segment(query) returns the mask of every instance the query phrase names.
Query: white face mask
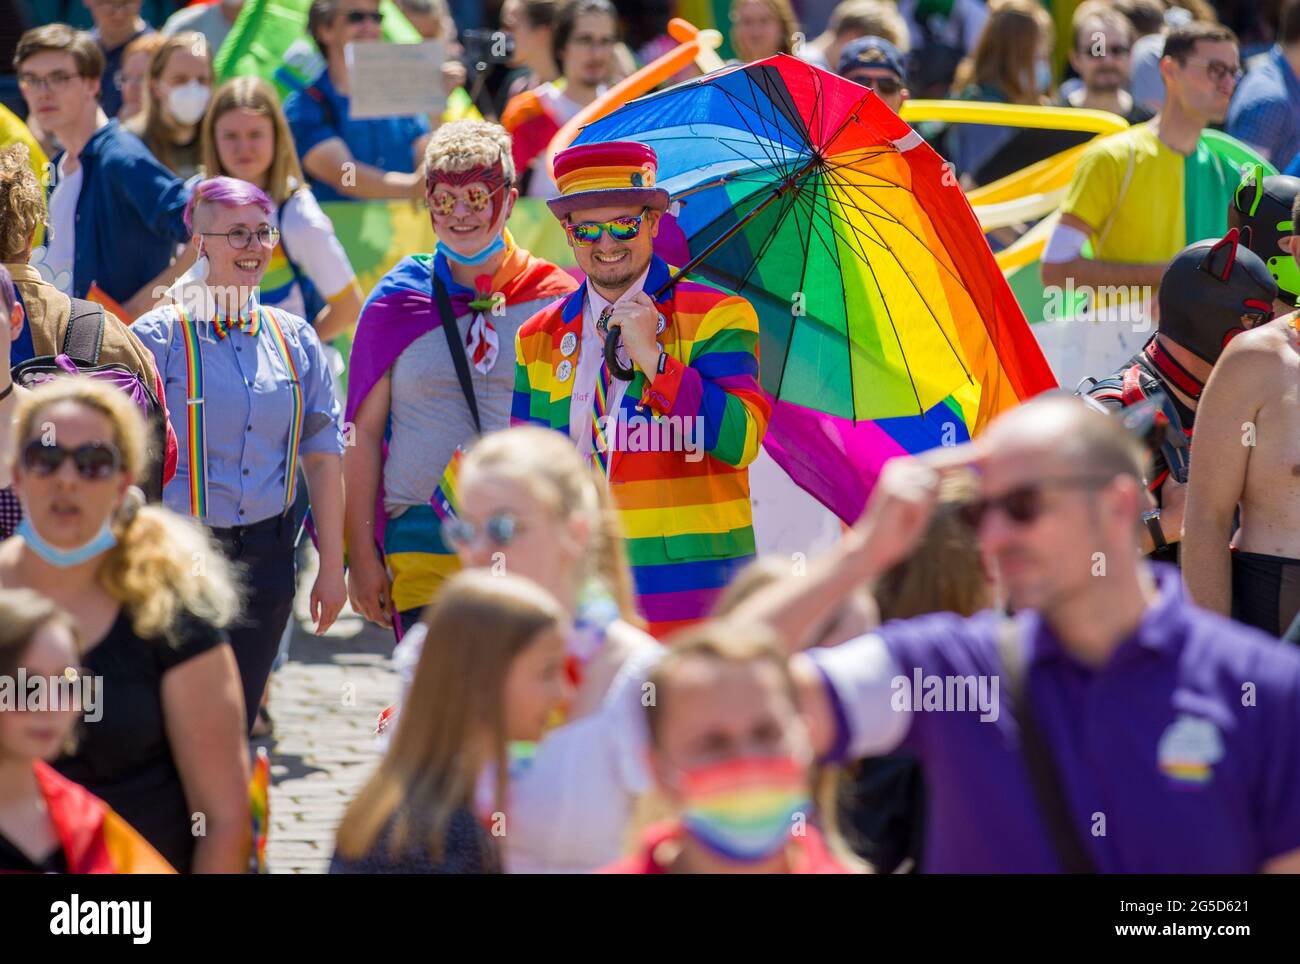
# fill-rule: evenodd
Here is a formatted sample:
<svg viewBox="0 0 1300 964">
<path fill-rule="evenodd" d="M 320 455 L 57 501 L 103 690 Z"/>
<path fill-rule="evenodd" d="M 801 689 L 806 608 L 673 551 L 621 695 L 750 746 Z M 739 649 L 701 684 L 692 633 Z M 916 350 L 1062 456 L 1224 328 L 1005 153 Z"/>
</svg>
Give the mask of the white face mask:
<svg viewBox="0 0 1300 964">
<path fill-rule="evenodd" d="M 175 120 L 186 126 L 196 124 L 204 115 L 210 96 L 210 88 L 196 80 L 170 89 L 167 98 L 167 108 Z"/>
</svg>

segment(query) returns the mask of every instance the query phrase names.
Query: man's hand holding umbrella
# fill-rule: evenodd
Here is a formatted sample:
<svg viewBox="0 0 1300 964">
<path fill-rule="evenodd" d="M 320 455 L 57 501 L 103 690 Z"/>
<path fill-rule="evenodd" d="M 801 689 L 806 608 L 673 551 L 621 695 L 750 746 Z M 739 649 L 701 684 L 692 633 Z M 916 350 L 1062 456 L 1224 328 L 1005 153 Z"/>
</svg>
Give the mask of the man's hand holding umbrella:
<svg viewBox="0 0 1300 964">
<path fill-rule="evenodd" d="M 638 291 L 634 296 L 615 305 L 607 322 L 610 331 L 617 329 L 621 332 L 623 346 L 634 364 L 646 373 L 648 381 L 652 382 L 656 373 L 661 349 L 657 341 L 658 312 L 652 299 L 643 291 Z"/>
</svg>

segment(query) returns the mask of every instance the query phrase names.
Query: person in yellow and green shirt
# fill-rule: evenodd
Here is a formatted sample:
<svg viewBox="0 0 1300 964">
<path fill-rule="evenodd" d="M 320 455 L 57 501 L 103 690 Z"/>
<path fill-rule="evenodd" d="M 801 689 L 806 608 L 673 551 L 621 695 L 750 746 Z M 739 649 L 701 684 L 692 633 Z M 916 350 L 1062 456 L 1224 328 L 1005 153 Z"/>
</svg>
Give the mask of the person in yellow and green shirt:
<svg viewBox="0 0 1300 964">
<path fill-rule="evenodd" d="M 1222 122 L 1242 71 L 1236 36 L 1218 23 L 1192 22 L 1169 32 L 1160 66 L 1167 93 L 1164 110 L 1150 121 L 1093 142 L 1081 158 L 1061 208 L 1061 216 L 1042 257 L 1042 279 L 1045 286 L 1085 288 L 1144 287 L 1154 292 L 1171 258 L 1189 243 L 1226 233 L 1226 210 L 1240 176 L 1234 166 L 1209 148 L 1201 136 L 1207 126 Z M 1091 242 L 1092 258 L 1082 254 L 1086 242 Z"/>
</svg>

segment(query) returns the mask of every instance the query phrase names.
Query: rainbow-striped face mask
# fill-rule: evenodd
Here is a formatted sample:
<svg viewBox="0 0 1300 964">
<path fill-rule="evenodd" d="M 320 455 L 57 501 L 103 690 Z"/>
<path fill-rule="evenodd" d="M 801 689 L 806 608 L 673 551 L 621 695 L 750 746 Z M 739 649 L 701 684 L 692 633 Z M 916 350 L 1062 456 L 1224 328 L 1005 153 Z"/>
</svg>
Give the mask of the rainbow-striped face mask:
<svg viewBox="0 0 1300 964">
<path fill-rule="evenodd" d="M 793 756 L 742 758 L 682 771 L 681 791 L 684 801 L 682 820 L 684 828 L 699 841 L 724 858 L 738 862 L 755 862 L 771 857 L 785 845 L 801 816 L 806 820 L 811 811 L 807 766 Z"/>
</svg>

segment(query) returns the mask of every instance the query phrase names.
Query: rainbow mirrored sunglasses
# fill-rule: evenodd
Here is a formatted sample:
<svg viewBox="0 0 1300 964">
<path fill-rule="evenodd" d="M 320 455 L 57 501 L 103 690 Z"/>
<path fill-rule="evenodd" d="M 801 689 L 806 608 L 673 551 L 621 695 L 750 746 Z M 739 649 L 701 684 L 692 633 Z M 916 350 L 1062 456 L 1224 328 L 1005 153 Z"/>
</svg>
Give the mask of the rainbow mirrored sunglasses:
<svg viewBox="0 0 1300 964">
<path fill-rule="evenodd" d="M 593 222 L 565 223 L 564 227 L 569 236 L 577 246 L 590 246 L 596 243 L 607 230 L 612 240 L 619 242 L 631 241 L 639 235 L 644 217 L 649 212 L 647 207 L 640 215 L 621 218 L 608 222 Z"/>
</svg>

